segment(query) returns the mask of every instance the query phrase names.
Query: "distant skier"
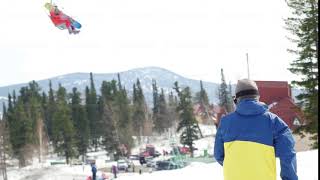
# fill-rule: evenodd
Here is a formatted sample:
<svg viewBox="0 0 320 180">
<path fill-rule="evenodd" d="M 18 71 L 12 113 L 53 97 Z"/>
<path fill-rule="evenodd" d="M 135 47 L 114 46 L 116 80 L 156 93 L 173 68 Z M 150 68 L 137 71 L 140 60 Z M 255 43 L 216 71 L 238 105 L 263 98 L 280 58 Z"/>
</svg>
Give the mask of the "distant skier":
<svg viewBox="0 0 320 180">
<path fill-rule="evenodd" d="M 96 180 L 96 176 L 97 170 L 95 163 L 94 162 L 92 163 L 91 164 L 92 178 L 92 180 Z"/>
<path fill-rule="evenodd" d="M 139 160 L 139 161 L 141 165 L 141 166 L 146 163 L 145 157 L 142 155 L 140 155 Z"/>
<path fill-rule="evenodd" d="M 294 147 L 295 143 L 291 131 L 285 122 L 275 114 L 269 112 L 267 106 L 259 101 L 259 93 L 257 85 L 253 80 L 243 79 L 238 81 L 236 88 L 236 97 L 235 101 L 236 107 L 236 111 L 224 116 L 221 120 L 215 137 L 214 154 L 215 159 L 223 166 L 225 180 L 276 180 L 276 157 L 279 157 L 281 169 L 280 175 L 283 180 L 298 180 L 297 172 L 296 153 Z"/>
<path fill-rule="evenodd" d="M 114 178 L 117 178 L 117 167 L 114 165 L 112 165 L 112 172 L 114 176 Z"/>
</svg>

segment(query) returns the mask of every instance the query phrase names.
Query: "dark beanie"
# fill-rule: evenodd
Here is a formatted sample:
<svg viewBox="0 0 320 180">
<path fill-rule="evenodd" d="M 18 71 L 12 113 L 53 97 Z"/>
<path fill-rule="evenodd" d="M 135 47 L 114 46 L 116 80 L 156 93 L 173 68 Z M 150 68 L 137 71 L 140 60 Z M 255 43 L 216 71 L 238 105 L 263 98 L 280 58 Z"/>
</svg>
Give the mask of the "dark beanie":
<svg viewBox="0 0 320 180">
<path fill-rule="evenodd" d="M 236 97 L 237 99 L 250 98 L 256 98 L 256 100 L 259 96 L 259 93 L 258 88 L 255 82 L 251 80 L 247 79 L 241 79 L 243 80 L 238 80 L 238 82 L 236 86 L 236 91 L 235 89 Z"/>
</svg>

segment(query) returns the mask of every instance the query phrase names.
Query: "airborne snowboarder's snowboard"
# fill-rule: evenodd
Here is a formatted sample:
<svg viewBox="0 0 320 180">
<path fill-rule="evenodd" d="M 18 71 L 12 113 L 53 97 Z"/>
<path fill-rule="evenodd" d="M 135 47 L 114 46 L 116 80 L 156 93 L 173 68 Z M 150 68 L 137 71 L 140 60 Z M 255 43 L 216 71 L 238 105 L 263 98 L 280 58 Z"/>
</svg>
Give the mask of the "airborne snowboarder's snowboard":
<svg viewBox="0 0 320 180">
<path fill-rule="evenodd" d="M 80 29 L 82 26 L 80 23 L 75 20 L 71 18 L 71 20 L 70 20 L 72 24 L 72 26 L 76 28 L 76 29 Z"/>
</svg>

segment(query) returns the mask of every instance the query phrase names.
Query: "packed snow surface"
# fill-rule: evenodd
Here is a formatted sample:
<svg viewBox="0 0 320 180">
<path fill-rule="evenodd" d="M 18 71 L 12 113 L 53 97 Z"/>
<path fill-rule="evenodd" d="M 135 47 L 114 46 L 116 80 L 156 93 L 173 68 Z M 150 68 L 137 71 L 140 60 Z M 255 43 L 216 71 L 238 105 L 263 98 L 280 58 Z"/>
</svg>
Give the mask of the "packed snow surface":
<svg viewBox="0 0 320 180">
<path fill-rule="evenodd" d="M 223 180 L 223 170 L 221 166 L 217 163 L 208 163 L 210 164 L 202 163 L 195 162 L 184 168 L 176 170 L 160 171 L 155 171 L 151 173 L 147 172 L 141 174 L 135 173 L 120 173 L 117 179 L 122 180 L 165 180 L 169 179 L 192 180 L 213 180 Z M 10 169 L 8 173 L 10 180 L 79 180 L 85 180 L 88 175 L 90 175 L 90 168 L 88 165 L 82 166 L 81 165 L 77 166 L 58 165 L 56 166 L 33 166 L 25 168 L 19 169 Z M 298 172 L 299 180 L 318 180 L 318 150 L 314 150 L 310 151 L 302 152 L 297 153 L 298 167 Z M 277 161 L 277 167 L 278 179 L 281 179 L 279 175 L 280 171 L 279 161 Z"/>
</svg>

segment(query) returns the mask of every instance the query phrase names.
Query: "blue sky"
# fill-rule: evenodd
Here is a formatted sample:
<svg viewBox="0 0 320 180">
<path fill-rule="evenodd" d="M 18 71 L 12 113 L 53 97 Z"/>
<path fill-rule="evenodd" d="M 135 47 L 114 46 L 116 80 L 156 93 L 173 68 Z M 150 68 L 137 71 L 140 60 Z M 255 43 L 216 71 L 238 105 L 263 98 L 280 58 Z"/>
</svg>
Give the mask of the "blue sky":
<svg viewBox="0 0 320 180">
<path fill-rule="evenodd" d="M 240 1 L 192 0 L 53 0 L 64 12 L 82 23 L 83 27 L 79 35 L 69 35 L 67 31 L 62 31 L 54 27 L 47 15 L 43 6 L 46 1 L 42 0 L 23 1 L 19 0 L 3 0 L 0 7 L 0 61 L 1 65 L 0 78 L 0 86 L 43 79 L 64 74 L 76 72 L 88 72 L 105 73 L 122 71 L 134 68 L 149 66 L 159 66 L 190 78 L 214 82 L 220 82 L 220 68 L 224 69 L 227 81 L 236 82 L 237 79 L 247 77 L 246 58 L 246 53 L 249 52 L 250 72 L 250 77 L 255 80 L 269 80 L 290 81 L 297 77 L 290 73 L 287 69 L 294 58 L 286 49 L 295 46 L 286 39 L 289 34 L 284 28 L 284 19 L 290 14 L 284 0 L 244 0 Z"/>
</svg>

